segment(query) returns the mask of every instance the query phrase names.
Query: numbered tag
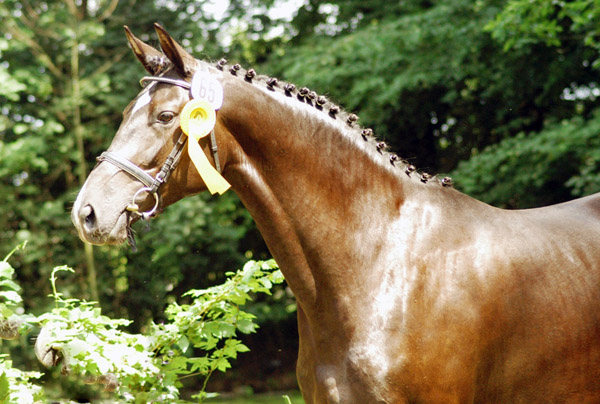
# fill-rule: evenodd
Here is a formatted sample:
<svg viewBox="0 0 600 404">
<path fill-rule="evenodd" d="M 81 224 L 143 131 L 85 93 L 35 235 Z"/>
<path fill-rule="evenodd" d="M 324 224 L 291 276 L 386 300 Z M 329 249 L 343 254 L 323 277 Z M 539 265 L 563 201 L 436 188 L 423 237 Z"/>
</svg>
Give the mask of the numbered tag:
<svg viewBox="0 0 600 404">
<path fill-rule="evenodd" d="M 208 101 L 212 105 L 214 110 L 218 110 L 222 106 L 223 100 L 223 88 L 219 81 L 208 72 L 199 70 L 194 75 L 191 86 L 191 94 L 194 99 L 203 99 Z"/>
</svg>

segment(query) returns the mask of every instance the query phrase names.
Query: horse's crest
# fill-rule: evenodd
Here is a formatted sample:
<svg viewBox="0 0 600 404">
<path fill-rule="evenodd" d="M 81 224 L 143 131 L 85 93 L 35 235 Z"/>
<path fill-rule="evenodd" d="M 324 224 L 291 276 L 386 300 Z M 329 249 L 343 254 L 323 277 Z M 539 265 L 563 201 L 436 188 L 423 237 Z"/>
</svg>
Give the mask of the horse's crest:
<svg viewBox="0 0 600 404">
<path fill-rule="evenodd" d="M 249 83 L 264 85 L 270 92 L 280 91 L 286 96 L 313 107 L 317 110 L 326 113 L 330 118 L 342 122 L 359 134 L 363 141 L 372 144 L 380 155 L 387 157 L 388 162 L 393 166 L 402 169 L 407 176 L 411 178 L 417 177 L 423 183 L 436 181 L 445 187 L 453 187 L 453 180 L 449 177 L 444 177 L 440 179 L 425 172 L 418 172 L 415 166 L 393 153 L 388 152 L 388 147 L 386 143 L 377 139 L 372 128 L 363 128 L 358 124 L 359 118 L 356 114 L 347 112 L 338 105 L 330 101 L 326 96 L 320 95 L 306 87 L 298 87 L 293 84 L 284 82 L 273 77 L 258 75 L 254 69 L 244 70 L 240 64 L 227 65 L 227 59 L 223 58 L 214 64 L 218 70 L 229 73 L 233 76 L 242 78 Z"/>
</svg>

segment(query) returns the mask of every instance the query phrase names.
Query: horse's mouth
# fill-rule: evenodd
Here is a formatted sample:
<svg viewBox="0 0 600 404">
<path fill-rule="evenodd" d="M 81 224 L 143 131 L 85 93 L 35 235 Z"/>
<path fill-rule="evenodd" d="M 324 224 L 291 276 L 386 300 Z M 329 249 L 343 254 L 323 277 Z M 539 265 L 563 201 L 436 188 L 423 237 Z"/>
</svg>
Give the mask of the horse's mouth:
<svg viewBox="0 0 600 404">
<path fill-rule="evenodd" d="M 120 215 L 112 229 L 109 234 L 106 244 L 111 244 L 111 245 L 124 243 L 127 239 L 128 231 L 130 224 L 129 212 L 123 211 Z"/>
</svg>

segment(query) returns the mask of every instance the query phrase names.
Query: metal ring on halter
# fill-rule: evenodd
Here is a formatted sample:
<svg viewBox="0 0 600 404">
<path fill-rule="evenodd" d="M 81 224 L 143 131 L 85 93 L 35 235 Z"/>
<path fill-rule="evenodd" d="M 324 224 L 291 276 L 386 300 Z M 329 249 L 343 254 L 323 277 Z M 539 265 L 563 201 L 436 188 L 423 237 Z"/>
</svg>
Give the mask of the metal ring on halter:
<svg viewBox="0 0 600 404">
<path fill-rule="evenodd" d="M 133 202 L 126 207 L 127 211 L 140 215 L 144 220 L 148 220 L 156 211 L 158 207 L 159 203 L 159 198 L 157 192 L 153 192 L 150 187 L 141 187 L 134 195 L 132 201 Z M 148 211 L 140 213 L 139 210 L 139 206 L 136 202 L 137 196 L 143 192 L 148 192 L 154 197 L 155 201 L 153 208 Z"/>
</svg>

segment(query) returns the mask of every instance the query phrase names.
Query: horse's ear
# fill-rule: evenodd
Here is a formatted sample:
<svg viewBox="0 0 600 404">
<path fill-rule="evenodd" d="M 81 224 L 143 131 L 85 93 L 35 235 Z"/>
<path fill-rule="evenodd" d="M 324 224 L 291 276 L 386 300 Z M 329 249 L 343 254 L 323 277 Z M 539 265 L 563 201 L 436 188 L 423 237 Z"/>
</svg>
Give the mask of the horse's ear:
<svg viewBox="0 0 600 404">
<path fill-rule="evenodd" d="M 173 64 L 180 75 L 183 77 L 189 76 L 192 72 L 196 63 L 195 58 L 190 54 L 170 36 L 162 26 L 155 22 L 154 26 L 157 33 L 160 44 L 163 51 L 167 57 Z"/>
<path fill-rule="evenodd" d="M 124 26 L 124 27 L 128 41 L 135 55 L 149 73 L 153 75 L 157 74 L 161 70 L 165 55 L 161 52 L 153 47 L 145 43 L 134 35 L 131 31 L 128 26 Z"/>
</svg>

